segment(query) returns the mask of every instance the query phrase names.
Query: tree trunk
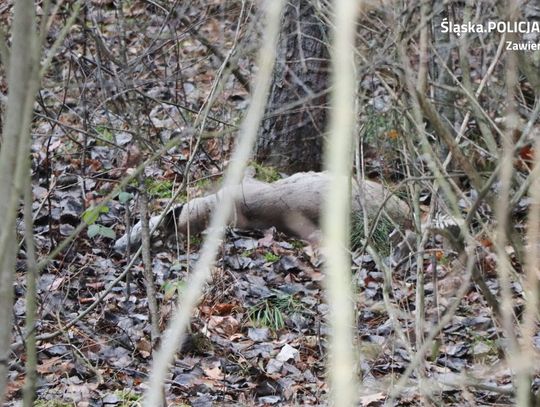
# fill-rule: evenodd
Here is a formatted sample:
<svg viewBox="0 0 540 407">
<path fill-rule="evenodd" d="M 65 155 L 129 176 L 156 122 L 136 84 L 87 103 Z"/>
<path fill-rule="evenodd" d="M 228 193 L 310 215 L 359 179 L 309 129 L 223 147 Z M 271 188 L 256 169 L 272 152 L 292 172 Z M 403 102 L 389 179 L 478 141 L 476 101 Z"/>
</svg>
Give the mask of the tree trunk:
<svg viewBox="0 0 540 407">
<path fill-rule="evenodd" d="M 517 54 L 521 61 L 526 61 L 526 63 L 522 64 L 522 68 L 533 88 L 538 89 L 540 86 L 540 50 L 524 52 Z M 540 4 L 538 4 L 538 0 L 530 0 L 525 2 L 523 9 L 523 18 L 529 22 L 540 21 Z M 532 43 L 539 43 L 540 39 L 540 34 L 536 32 L 531 32 L 524 35 L 523 40 Z M 535 92 L 538 96 L 538 91 Z"/>
<path fill-rule="evenodd" d="M 256 152 L 256 158 L 259 163 L 272 166 L 286 173 L 292 173 L 312 170 L 317 171 L 321 170 L 322 160 L 323 132 L 325 131 L 327 114 L 327 92 L 329 77 L 329 56 L 326 37 L 327 29 L 309 0 L 301 0 L 289 3 L 285 10 L 283 28 L 281 32 L 278 54 L 267 111 L 267 116 L 262 125 Z"/>
</svg>

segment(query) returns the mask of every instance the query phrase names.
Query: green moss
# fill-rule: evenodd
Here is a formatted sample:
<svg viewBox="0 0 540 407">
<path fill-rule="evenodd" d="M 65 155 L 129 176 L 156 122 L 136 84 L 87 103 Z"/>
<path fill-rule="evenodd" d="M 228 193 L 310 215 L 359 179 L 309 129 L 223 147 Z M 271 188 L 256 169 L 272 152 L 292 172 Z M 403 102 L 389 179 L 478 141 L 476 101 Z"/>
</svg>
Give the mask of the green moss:
<svg viewBox="0 0 540 407">
<path fill-rule="evenodd" d="M 244 250 L 241 254 L 242 257 L 251 257 L 253 255 L 254 251 L 253 249 L 248 249 L 250 250 Z"/>
<path fill-rule="evenodd" d="M 145 183 L 147 190 L 149 196 L 156 198 L 171 198 L 172 196 L 173 185 L 173 181 L 169 180 L 155 180 L 150 178 L 146 178 Z"/>
<path fill-rule="evenodd" d="M 203 237 L 199 234 L 193 234 L 191 235 L 190 236 L 190 245 L 194 245 L 198 246 L 202 244 L 203 242 Z"/>
<path fill-rule="evenodd" d="M 261 181 L 270 183 L 281 179 L 279 172 L 274 168 L 270 166 L 266 166 L 259 164 L 255 162 L 249 163 L 255 170 L 255 178 Z"/>
<path fill-rule="evenodd" d="M 306 242 L 299 240 L 293 239 L 295 240 L 289 240 L 289 242 L 293 247 L 294 249 L 298 250 L 303 248 L 306 246 Z"/>
<path fill-rule="evenodd" d="M 113 142 L 115 141 L 113 133 L 107 128 L 103 126 L 97 126 L 95 129 L 101 139 L 109 142 Z M 98 139 L 97 142 L 98 145 L 108 145 L 102 141 Z"/>
<path fill-rule="evenodd" d="M 267 262 L 269 262 L 273 263 L 279 260 L 280 258 L 279 256 L 271 252 L 268 252 L 264 254 L 264 257 Z"/>
<path fill-rule="evenodd" d="M 117 405 L 121 407 L 138 407 L 142 405 L 141 400 L 142 396 L 132 391 L 128 390 L 119 390 L 114 393 L 122 401 Z"/>
</svg>

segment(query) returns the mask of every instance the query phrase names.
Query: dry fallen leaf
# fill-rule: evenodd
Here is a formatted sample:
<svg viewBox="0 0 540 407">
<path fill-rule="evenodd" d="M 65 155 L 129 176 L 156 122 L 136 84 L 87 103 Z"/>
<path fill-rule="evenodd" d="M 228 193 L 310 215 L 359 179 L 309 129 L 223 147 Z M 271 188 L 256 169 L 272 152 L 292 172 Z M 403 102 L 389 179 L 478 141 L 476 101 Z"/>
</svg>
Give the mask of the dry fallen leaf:
<svg viewBox="0 0 540 407">
<path fill-rule="evenodd" d="M 384 399 L 386 396 L 384 393 L 380 392 L 379 393 L 375 393 L 373 394 L 360 397 L 360 405 L 363 406 L 369 406 L 370 404 Z"/>
</svg>

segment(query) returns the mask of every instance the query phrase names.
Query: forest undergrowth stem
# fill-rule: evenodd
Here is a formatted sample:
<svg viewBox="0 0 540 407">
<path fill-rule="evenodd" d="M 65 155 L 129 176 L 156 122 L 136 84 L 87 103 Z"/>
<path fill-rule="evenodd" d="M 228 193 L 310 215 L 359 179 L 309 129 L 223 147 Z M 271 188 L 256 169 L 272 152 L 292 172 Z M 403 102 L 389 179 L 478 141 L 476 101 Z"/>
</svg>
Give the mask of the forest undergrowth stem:
<svg viewBox="0 0 540 407">
<path fill-rule="evenodd" d="M 358 4 L 344 0 L 335 0 L 334 5 L 334 28 L 332 38 L 334 49 L 332 56 L 332 76 L 331 111 L 329 127 L 329 136 L 326 141 L 324 153 L 324 167 L 333 179 L 324 198 L 321 220 L 324 253 L 326 257 L 326 296 L 329 308 L 327 319 L 331 329 L 327 368 L 330 391 L 330 405 L 347 407 L 354 405 L 361 391 L 358 387 L 353 336 L 354 321 L 353 294 L 351 286 L 351 266 L 348 248 L 350 239 L 349 222 L 350 213 L 351 173 L 353 154 L 352 144 L 355 125 L 355 113 L 354 30 Z"/>
</svg>

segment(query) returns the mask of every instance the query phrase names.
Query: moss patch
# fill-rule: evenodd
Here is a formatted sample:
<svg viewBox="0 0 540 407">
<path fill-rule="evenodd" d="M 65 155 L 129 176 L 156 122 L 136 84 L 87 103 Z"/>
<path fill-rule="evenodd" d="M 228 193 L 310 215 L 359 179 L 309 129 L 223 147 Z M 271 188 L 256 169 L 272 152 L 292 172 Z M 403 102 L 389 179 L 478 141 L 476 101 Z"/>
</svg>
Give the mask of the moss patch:
<svg viewBox="0 0 540 407">
<path fill-rule="evenodd" d="M 249 163 L 255 170 L 255 178 L 258 180 L 269 183 L 277 181 L 282 178 L 277 169 L 273 167 L 267 166 L 262 165 L 255 162 Z"/>
</svg>

